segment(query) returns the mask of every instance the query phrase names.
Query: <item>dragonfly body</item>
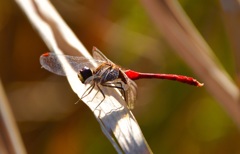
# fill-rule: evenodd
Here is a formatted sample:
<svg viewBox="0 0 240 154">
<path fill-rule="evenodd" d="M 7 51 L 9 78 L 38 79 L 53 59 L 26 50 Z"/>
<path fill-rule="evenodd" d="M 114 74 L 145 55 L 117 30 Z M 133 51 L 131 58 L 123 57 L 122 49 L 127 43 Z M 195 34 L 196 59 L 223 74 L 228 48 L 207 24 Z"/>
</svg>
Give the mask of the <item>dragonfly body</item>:
<svg viewBox="0 0 240 154">
<path fill-rule="evenodd" d="M 63 56 L 77 73 L 79 78 L 82 83 L 90 85 L 83 94 L 82 98 L 86 97 L 87 95 L 91 93 L 96 86 L 98 90 L 97 94 L 100 90 L 103 96 L 103 100 L 99 103 L 98 107 L 105 98 L 105 95 L 101 88 L 104 87 L 116 88 L 121 92 L 124 99 L 128 105 L 129 109 L 133 109 L 136 98 L 137 92 L 137 85 L 133 80 L 144 78 L 150 78 L 163 79 L 174 80 L 192 85 L 199 86 L 199 87 L 204 85 L 195 79 L 189 77 L 180 75 L 170 74 L 165 74 L 143 73 L 137 72 L 130 70 L 123 70 L 122 68 L 115 64 L 102 54 L 98 49 L 94 47 L 93 50 L 93 59 L 88 59 L 83 57 L 79 57 L 66 55 L 58 55 L 53 53 L 49 53 L 43 54 L 40 58 L 40 62 L 42 67 L 53 73 L 64 76 L 69 75 L 65 73 L 65 72 L 60 62 L 58 57 Z M 96 63 L 99 65 L 96 67 L 94 67 L 92 63 Z"/>
</svg>

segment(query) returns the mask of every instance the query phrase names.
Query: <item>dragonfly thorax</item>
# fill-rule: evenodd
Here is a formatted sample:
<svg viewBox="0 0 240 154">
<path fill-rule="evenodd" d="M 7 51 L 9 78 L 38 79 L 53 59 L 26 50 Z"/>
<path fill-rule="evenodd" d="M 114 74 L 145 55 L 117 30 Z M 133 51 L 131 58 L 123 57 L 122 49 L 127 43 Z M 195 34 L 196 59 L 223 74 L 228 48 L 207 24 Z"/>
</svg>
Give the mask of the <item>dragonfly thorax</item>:
<svg viewBox="0 0 240 154">
<path fill-rule="evenodd" d="M 103 72 L 102 73 L 101 77 L 102 75 L 102 77 L 100 81 L 101 83 L 110 82 L 108 81 L 113 81 L 119 78 L 119 70 L 115 68 L 109 68 Z"/>
<path fill-rule="evenodd" d="M 113 81 L 119 78 L 119 70 L 116 66 L 115 68 L 112 64 L 106 63 L 101 64 L 98 68 L 97 66 L 96 70 L 93 73 L 94 78 L 95 82 L 97 82 L 103 84 L 110 81 Z"/>
</svg>

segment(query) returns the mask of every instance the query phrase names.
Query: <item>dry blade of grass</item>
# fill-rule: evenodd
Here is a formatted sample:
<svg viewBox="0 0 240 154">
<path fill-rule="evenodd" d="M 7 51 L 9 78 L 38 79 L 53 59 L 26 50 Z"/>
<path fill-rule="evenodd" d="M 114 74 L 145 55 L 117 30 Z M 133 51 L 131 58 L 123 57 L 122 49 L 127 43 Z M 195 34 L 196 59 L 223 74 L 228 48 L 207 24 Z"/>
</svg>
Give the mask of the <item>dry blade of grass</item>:
<svg viewBox="0 0 240 154">
<path fill-rule="evenodd" d="M 159 31 L 166 39 L 170 45 L 174 48 L 176 52 L 189 66 L 203 81 L 207 89 L 212 96 L 216 98 L 221 106 L 222 106 L 235 122 L 240 129 L 240 118 L 239 95 L 239 90 L 238 88 L 223 68 L 218 60 L 210 48 L 196 29 L 190 20 L 182 9 L 177 1 L 161 0 L 162 1 L 146 0 L 141 0 L 143 6 Z"/>
<path fill-rule="evenodd" d="M 24 154 L 26 153 L 25 147 L 24 146 L 14 117 L 6 95 L 1 81 L 0 82 L 0 153 L 9 154 L 13 153 Z"/>
<path fill-rule="evenodd" d="M 230 44 L 232 47 L 235 60 L 234 62 L 235 62 L 238 84 L 240 83 L 240 43 L 239 45 L 240 39 L 240 29 L 239 31 L 240 22 L 239 17 L 240 19 L 240 2 L 236 0 L 220 0 L 223 11 L 222 13 L 226 30 L 230 40 Z"/>
<path fill-rule="evenodd" d="M 109 91 L 109 89 L 104 88 L 103 90 L 106 96 L 106 97 L 96 110 L 96 107 L 102 98 L 101 93 L 98 93 L 95 98 L 96 89 L 83 99 L 83 100 L 89 107 L 93 112 L 103 131 L 117 151 L 119 153 L 152 153 L 134 117 L 130 111 L 126 106 L 124 101 L 120 95 L 114 90 Z M 60 54 L 66 53 L 70 54 L 74 52 L 78 52 L 82 54 L 85 58 L 91 58 L 90 54 L 87 51 L 80 41 L 76 37 L 67 25 L 63 21 L 49 1 L 27 0 L 23 1 L 17 0 L 16 1 L 28 18 L 33 26 L 38 32 L 47 45 L 50 50 Z M 70 85 L 73 90 L 80 98 L 85 90 L 85 85 L 80 82 L 77 75 L 63 56 L 60 60 L 67 74 L 73 74 L 68 76 L 67 77 Z"/>
</svg>

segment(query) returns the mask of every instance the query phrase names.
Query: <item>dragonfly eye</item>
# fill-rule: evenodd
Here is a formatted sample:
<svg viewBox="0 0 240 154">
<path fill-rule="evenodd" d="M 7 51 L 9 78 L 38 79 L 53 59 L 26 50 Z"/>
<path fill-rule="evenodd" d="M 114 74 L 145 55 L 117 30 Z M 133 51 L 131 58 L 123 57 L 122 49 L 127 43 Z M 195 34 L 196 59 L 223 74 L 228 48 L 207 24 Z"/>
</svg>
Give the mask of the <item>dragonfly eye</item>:
<svg viewBox="0 0 240 154">
<path fill-rule="evenodd" d="M 93 74 L 92 70 L 89 68 L 85 66 L 85 67 L 82 68 L 79 72 L 78 76 L 81 82 L 84 83 L 86 79 L 92 76 Z"/>
</svg>

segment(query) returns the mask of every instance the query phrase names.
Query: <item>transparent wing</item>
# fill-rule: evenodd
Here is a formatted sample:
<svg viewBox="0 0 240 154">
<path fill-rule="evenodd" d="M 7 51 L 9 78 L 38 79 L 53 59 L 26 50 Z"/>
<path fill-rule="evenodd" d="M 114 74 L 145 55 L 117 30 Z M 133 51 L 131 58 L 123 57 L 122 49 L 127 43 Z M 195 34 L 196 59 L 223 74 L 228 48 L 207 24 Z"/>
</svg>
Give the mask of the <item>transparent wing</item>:
<svg viewBox="0 0 240 154">
<path fill-rule="evenodd" d="M 132 80 L 128 78 L 128 76 L 123 72 L 125 71 L 120 70 L 122 73 L 127 83 L 128 87 L 129 88 L 125 91 L 126 97 L 126 102 L 129 108 L 129 109 L 133 109 L 136 101 L 137 93 L 137 87 L 136 83 Z"/>
<path fill-rule="evenodd" d="M 85 66 L 89 67 L 91 69 L 95 68 L 92 64 L 93 62 L 98 64 L 99 65 L 105 61 L 103 61 L 92 59 L 88 59 L 84 57 L 71 56 L 67 55 L 61 55 L 53 53 L 47 53 L 40 56 L 40 63 L 42 66 L 44 68 L 49 71 L 58 75 L 64 76 L 68 75 L 64 72 L 64 70 L 58 58 L 59 57 L 65 57 L 66 59 L 74 70 L 77 72 Z"/>
<path fill-rule="evenodd" d="M 135 82 L 129 79 L 128 82 L 129 89 L 127 91 L 127 104 L 128 102 L 129 109 L 133 109 L 136 101 L 137 93 L 137 86 Z"/>
<path fill-rule="evenodd" d="M 92 51 L 93 53 L 93 58 L 97 60 L 102 61 L 109 62 L 115 64 L 107 58 L 102 52 L 95 47 L 94 46 Z"/>
</svg>

